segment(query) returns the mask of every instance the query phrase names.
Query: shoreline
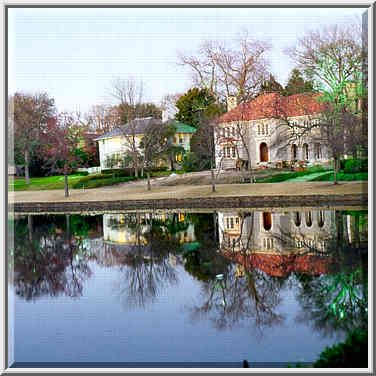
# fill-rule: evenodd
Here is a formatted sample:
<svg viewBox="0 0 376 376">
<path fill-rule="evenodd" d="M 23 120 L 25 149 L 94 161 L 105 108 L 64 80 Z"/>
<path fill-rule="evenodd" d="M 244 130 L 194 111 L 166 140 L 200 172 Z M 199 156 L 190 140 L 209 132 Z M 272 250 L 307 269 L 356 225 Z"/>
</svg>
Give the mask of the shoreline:
<svg viewBox="0 0 376 376">
<path fill-rule="evenodd" d="M 68 198 L 64 198 L 64 194 L 62 190 L 48 191 L 21 191 L 8 193 L 8 210 L 19 213 L 23 213 L 94 212 L 128 210 L 156 210 L 203 209 L 212 210 L 220 208 L 225 210 L 242 208 L 259 209 L 303 207 L 326 208 L 336 206 L 346 206 L 367 208 L 368 202 L 367 182 L 346 182 L 336 185 L 326 182 L 303 182 L 299 183 L 230 184 L 216 186 L 217 191 L 213 193 L 210 186 L 193 186 L 153 187 L 151 191 L 147 191 L 144 186 L 132 186 L 116 188 L 100 188 L 88 190 L 71 190 Z"/>
</svg>

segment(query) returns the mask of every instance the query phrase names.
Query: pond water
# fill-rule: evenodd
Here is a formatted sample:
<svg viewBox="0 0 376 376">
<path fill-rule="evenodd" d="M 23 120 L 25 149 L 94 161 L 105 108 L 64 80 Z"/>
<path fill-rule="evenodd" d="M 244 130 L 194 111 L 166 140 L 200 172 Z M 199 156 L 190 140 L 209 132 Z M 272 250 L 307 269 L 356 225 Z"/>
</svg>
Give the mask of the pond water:
<svg viewBox="0 0 376 376">
<path fill-rule="evenodd" d="M 310 210 L 273 212 L 220 211 L 212 213 L 136 213 L 89 215 L 14 215 L 9 221 L 10 229 L 14 229 L 14 243 L 9 250 L 9 364 L 28 367 L 45 365 L 76 366 L 90 364 L 95 367 L 116 365 L 141 367 L 175 364 L 184 366 L 241 367 L 244 359 L 253 364 L 282 364 L 315 361 L 326 346 L 344 340 L 350 330 L 367 327 L 367 211 Z"/>
</svg>

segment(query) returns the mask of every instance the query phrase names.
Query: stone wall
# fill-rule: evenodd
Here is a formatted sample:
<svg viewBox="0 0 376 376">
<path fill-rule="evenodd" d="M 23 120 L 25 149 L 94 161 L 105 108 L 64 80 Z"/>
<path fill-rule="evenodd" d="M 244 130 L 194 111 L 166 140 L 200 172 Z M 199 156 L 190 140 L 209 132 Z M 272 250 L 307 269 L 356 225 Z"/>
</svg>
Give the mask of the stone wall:
<svg viewBox="0 0 376 376">
<path fill-rule="evenodd" d="M 358 206 L 367 207 L 368 203 L 368 194 L 347 194 L 345 195 L 310 195 L 280 196 L 254 196 L 232 197 L 202 198 L 172 199 L 136 200 L 100 201 L 74 202 L 57 202 L 53 203 L 41 202 L 34 203 L 30 202 L 26 203 L 18 202 L 12 203 L 8 205 L 8 210 L 21 213 L 38 213 L 79 212 L 102 211 L 131 210 L 135 210 L 182 209 L 204 209 L 257 208 L 263 209 L 268 208 L 308 207 L 319 208 L 327 208 L 333 206 Z"/>
</svg>

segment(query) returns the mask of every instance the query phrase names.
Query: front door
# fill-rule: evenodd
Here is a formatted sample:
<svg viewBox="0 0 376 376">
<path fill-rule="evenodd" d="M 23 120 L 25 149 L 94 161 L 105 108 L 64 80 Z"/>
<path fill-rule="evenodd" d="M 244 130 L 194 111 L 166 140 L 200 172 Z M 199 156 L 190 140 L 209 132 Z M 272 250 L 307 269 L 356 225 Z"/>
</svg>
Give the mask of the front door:
<svg viewBox="0 0 376 376">
<path fill-rule="evenodd" d="M 268 162 L 268 148 L 266 144 L 267 143 L 261 143 L 260 146 L 260 161 L 263 162 Z"/>
</svg>

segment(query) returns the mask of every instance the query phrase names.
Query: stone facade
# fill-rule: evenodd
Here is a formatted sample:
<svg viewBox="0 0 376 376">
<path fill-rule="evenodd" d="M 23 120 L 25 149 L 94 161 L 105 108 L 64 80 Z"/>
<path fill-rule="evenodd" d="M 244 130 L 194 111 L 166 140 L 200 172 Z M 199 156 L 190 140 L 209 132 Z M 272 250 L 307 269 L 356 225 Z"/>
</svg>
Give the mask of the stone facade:
<svg viewBox="0 0 376 376">
<path fill-rule="evenodd" d="M 253 101 L 233 108 L 230 104 L 232 109 L 215 121 L 216 168 L 229 169 L 236 168 L 236 162 L 239 158 L 245 160 L 250 159 L 252 168 L 258 167 L 282 165 L 282 161 L 289 163 L 293 161 L 307 161 L 312 164 L 329 162 L 329 153 L 325 145 L 312 141 L 312 137 L 302 137 L 295 142 L 283 140 L 281 135 L 286 133 L 287 125 L 307 125 L 318 121 L 321 108 L 319 103 L 315 97 L 301 94 L 281 99 L 276 93 L 260 95 Z M 279 110 L 275 110 L 277 105 Z"/>
</svg>

